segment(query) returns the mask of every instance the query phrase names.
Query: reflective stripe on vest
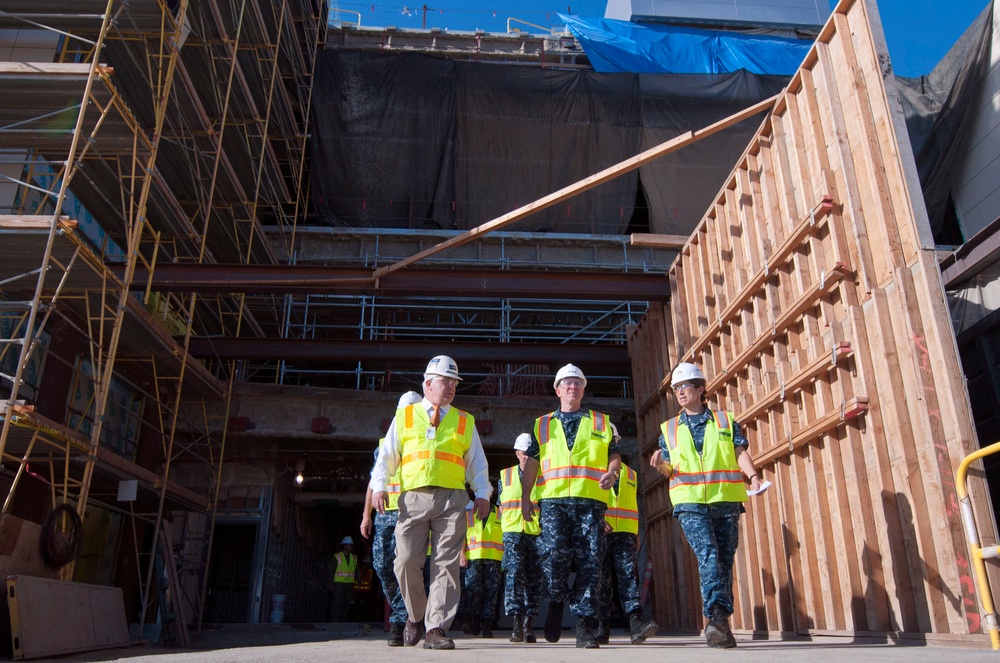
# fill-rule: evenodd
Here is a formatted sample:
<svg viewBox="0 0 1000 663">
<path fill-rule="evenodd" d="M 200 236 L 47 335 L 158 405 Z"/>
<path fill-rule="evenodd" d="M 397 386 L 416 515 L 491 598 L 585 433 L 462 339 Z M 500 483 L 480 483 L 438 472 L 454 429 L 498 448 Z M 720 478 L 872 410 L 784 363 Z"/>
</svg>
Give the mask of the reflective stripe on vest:
<svg viewBox="0 0 1000 663">
<path fill-rule="evenodd" d="M 612 441 L 610 429 L 605 414 L 589 411 L 590 416 L 581 418 L 573 447 L 569 449 L 561 422 L 551 413 L 536 419 L 534 430 L 540 449 L 540 470 L 537 486 L 539 500 L 552 498 L 577 497 L 597 500 L 606 504 L 608 500 L 608 492 L 599 486 L 600 479 L 607 471 L 609 447 Z"/>
<path fill-rule="evenodd" d="M 496 518 L 496 513 L 491 511 L 485 523 L 480 519 L 476 518 L 474 509 L 466 513 L 467 521 L 466 539 L 467 549 L 467 557 L 471 560 L 483 559 L 502 560 L 503 550 L 502 530 Z"/>
<path fill-rule="evenodd" d="M 336 564 L 333 582 L 338 583 L 348 583 L 353 584 L 355 581 L 355 572 L 357 564 L 357 556 L 351 554 L 349 558 L 342 552 L 335 554 L 335 558 Z"/>
<path fill-rule="evenodd" d="M 501 471 L 500 516 L 501 528 L 503 532 L 521 532 L 531 535 L 536 535 L 540 533 L 537 498 L 537 487 L 532 490 L 532 503 L 537 514 L 531 522 L 524 522 L 521 506 L 522 485 L 517 465 Z"/>
<path fill-rule="evenodd" d="M 661 427 L 670 452 L 670 459 L 678 472 L 670 479 L 669 492 L 673 504 L 690 503 L 745 502 L 747 498 L 742 472 L 737 462 L 732 441 L 733 433 L 732 414 L 722 411 L 712 411 L 711 426 L 706 425 L 702 454 L 698 454 L 690 431 L 686 425 L 680 426 L 680 416 L 664 423 Z"/>
<path fill-rule="evenodd" d="M 404 407 L 402 415 L 396 417 L 397 434 L 401 449 L 400 476 L 400 490 L 404 491 L 429 486 L 458 489 L 465 489 L 465 455 L 471 447 L 474 428 L 474 418 L 466 413 L 453 407 L 449 409 L 436 429 L 430 427 L 429 416 L 422 406 L 417 404 Z M 433 432 L 434 438 L 427 439 L 428 430 Z"/>
<path fill-rule="evenodd" d="M 613 488 L 609 492 L 609 505 L 605 513 L 605 520 L 611 527 L 613 532 L 624 532 L 638 534 L 637 480 L 638 476 L 635 471 L 623 463 L 622 472 L 618 484 L 618 493 Z"/>
</svg>

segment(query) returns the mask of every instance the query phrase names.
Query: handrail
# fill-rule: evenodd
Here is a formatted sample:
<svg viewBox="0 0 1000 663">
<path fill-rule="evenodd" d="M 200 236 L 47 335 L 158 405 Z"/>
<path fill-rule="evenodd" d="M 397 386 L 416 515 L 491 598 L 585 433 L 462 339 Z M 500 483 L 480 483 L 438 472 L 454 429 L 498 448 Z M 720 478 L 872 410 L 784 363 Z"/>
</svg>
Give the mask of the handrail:
<svg viewBox="0 0 1000 663">
<path fill-rule="evenodd" d="M 327 21 L 328 25 L 333 21 L 342 25 L 348 22 L 338 19 L 333 18 L 329 16 L 335 12 L 352 14 L 357 15 L 357 27 L 361 28 L 361 14 L 359 11 L 336 8 L 330 8 L 328 11 L 328 17 Z"/>
<path fill-rule="evenodd" d="M 1000 649 L 1000 630 L 985 565 L 984 559 L 1000 557 L 1000 546 L 991 546 L 985 550 L 981 547 L 970 496 L 966 484 L 966 475 L 972 463 L 981 458 L 1000 451 L 1000 441 L 970 454 L 963 459 L 957 471 L 956 481 L 961 513 L 966 535 L 971 551 L 984 610 L 984 621 L 989 631 L 992 646 L 994 650 Z"/>
</svg>

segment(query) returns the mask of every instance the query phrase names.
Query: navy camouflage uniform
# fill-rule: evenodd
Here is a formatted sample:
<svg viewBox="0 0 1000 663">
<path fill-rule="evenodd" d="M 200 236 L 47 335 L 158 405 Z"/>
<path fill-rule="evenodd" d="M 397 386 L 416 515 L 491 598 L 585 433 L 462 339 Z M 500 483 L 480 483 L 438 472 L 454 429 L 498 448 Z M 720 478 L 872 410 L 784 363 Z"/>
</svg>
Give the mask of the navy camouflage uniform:
<svg viewBox="0 0 1000 663">
<path fill-rule="evenodd" d="M 538 545 L 539 536 L 522 532 L 505 532 L 503 533 L 504 551 L 502 566 L 505 576 L 504 601 L 504 611 L 506 615 L 523 614 L 532 617 L 537 616 L 539 606 L 542 583 L 542 574 L 539 562 Z M 496 495 L 503 493 L 503 482 L 498 482 Z M 518 476 L 523 479 L 523 471 L 518 467 Z"/>
<path fill-rule="evenodd" d="M 598 619 L 602 580 L 601 565 L 606 545 L 605 520 L 606 503 L 587 498 L 568 497 L 539 499 L 541 533 L 538 543 L 538 552 L 543 571 L 547 598 L 550 602 L 563 603 L 569 596 L 571 613 L 578 617 Z M 582 409 L 572 412 L 556 411 L 553 416 L 561 422 L 568 447 L 572 449 L 582 417 L 591 415 L 589 409 Z M 540 447 L 532 431 L 532 441 L 526 453 L 530 457 L 540 461 Z M 571 570 L 575 570 L 576 577 L 571 598 L 568 581 Z M 612 440 L 608 450 L 609 457 L 618 453 L 618 443 Z"/>
<path fill-rule="evenodd" d="M 711 504 L 686 503 L 673 505 L 673 514 L 678 520 L 698 564 L 704 617 L 709 618 L 727 618 L 734 613 L 733 584 L 733 566 L 739 538 L 739 516 L 746 511 L 741 502 L 720 502 Z M 691 433 L 697 452 L 702 453 L 707 422 L 713 415 L 710 409 L 698 415 L 690 415 L 685 411 L 680 416 L 680 423 L 686 425 Z M 738 456 L 740 447 L 748 448 L 749 443 L 737 422 L 733 421 L 733 443 Z M 663 459 L 670 459 L 667 443 L 661 433 L 659 443 Z"/>
<path fill-rule="evenodd" d="M 391 624 L 405 625 L 408 614 L 394 570 L 394 563 L 396 555 L 395 538 L 395 529 L 398 517 L 398 510 L 388 510 L 383 514 L 376 513 L 374 520 L 374 534 L 372 544 L 372 561 L 374 570 L 382 585 L 383 592 L 391 610 L 389 620 Z M 377 459 L 378 448 L 375 453 Z"/>
</svg>

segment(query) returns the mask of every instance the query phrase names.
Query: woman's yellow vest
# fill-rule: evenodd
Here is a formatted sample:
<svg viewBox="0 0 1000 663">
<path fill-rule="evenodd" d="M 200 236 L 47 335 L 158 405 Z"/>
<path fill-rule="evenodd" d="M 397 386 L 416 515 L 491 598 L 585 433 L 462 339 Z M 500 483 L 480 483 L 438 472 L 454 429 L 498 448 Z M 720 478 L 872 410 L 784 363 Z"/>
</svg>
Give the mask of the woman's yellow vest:
<svg viewBox="0 0 1000 663">
<path fill-rule="evenodd" d="M 582 416 L 572 450 L 568 448 L 562 425 L 553 412 L 537 419 L 535 423 L 534 432 L 540 448 L 540 471 L 537 483 L 538 499 L 574 497 L 591 499 L 607 503 L 609 491 L 602 489 L 599 484 L 601 477 L 607 472 L 609 446 L 612 440 L 612 435 L 606 415 L 590 410 L 590 418 Z"/>
<path fill-rule="evenodd" d="M 541 530 L 537 513 L 538 509 L 537 501 L 537 485 L 532 489 L 531 498 L 536 514 L 533 520 L 526 523 L 523 518 L 521 506 L 522 485 L 517 465 L 501 471 L 500 518 L 502 532 L 521 532 L 531 535 L 539 535 Z"/>
<path fill-rule="evenodd" d="M 637 473 L 622 462 L 617 492 L 613 487 L 609 492 L 608 508 L 605 512 L 605 519 L 610 525 L 614 533 L 620 532 L 638 534 L 637 479 Z"/>
<path fill-rule="evenodd" d="M 474 427 L 474 417 L 454 407 L 450 408 L 436 429 L 431 428 L 428 414 L 420 404 L 406 406 L 397 412 L 395 419 L 397 436 L 401 449 L 400 476 L 400 490 L 405 491 L 430 486 L 458 489 L 465 489 L 465 456 L 472 444 Z M 434 438 L 427 438 L 428 429 L 434 432 Z"/>
<path fill-rule="evenodd" d="M 343 552 L 335 553 L 335 559 L 336 565 L 333 580 L 334 583 L 348 583 L 353 584 L 355 581 L 355 575 L 358 559 L 356 555 L 348 555 Z"/>
<path fill-rule="evenodd" d="M 715 410 L 706 425 L 702 455 L 697 453 L 691 433 L 687 426 L 680 424 L 680 415 L 661 424 L 661 429 L 667 444 L 671 462 L 675 467 L 675 475 L 670 479 L 669 495 L 673 504 L 690 503 L 709 504 L 723 502 L 744 502 L 748 500 L 742 473 L 737 463 L 733 443 L 733 413 Z"/>
<path fill-rule="evenodd" d="M 475 510 L 471 509 L 466 512 L 467 522 L 466 539 L 468 559 L 473 560 L 484 559 L 501 561 L 503 556 L 503 550 L 502 529 L 496 517 L 496 512 L 491 511 L 485 522 L 475 516 Z"/>
</svg>

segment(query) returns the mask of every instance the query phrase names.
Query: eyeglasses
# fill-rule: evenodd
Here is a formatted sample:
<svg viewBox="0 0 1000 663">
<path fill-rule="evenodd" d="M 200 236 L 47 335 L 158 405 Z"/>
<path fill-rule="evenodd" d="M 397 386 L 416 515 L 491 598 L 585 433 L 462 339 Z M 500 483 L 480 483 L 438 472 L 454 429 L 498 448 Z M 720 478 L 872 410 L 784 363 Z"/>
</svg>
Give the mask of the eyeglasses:
<svg viewBox="0 0 1000 663">
<path fill-rule="evenodd" d="M 584 385 L 581 380 L 573 379 L 562 379 L 559 384 L 560 387 L 567 388 L 582 389 Z"/>
<path fill-rule="evenodd" d="M 457 386 L 459 382 L 457 379 L 446 377 L 434 377 L 430 380 L 442 382 L 445 386 Z"/>
<path fill-rule="evenodd" d="M 691 383 L 680 383 L 672 387 L 673 391 L 676 392 L 682 391 L 689 388 L 694 388 L 698 385 Z"/>
</svg>

